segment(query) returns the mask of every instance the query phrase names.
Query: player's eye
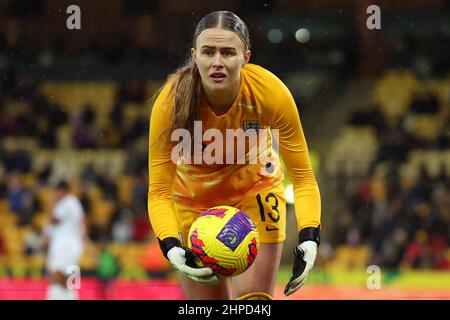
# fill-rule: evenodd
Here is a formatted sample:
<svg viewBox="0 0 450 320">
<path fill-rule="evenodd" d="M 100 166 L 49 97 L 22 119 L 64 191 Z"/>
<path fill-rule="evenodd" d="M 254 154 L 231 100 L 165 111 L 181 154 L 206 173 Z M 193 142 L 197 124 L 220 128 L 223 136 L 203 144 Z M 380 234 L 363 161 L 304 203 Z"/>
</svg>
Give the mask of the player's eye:
<svg viewBox="0 0 450 320">
<path fill-rule="evenodd" d="M 207 49 L 208 50 L 204 50 L 203 53 L 204 55 L 209 56 L 213 56 L 214 53 L 213 50 Z"/>
<path fill-rule="evenodd" d="M 222 52 L 222 55 L 226 57 L 230 57 L 235 55 L 235 51 L 231 50 L 226 50 Z"/>
</svg>

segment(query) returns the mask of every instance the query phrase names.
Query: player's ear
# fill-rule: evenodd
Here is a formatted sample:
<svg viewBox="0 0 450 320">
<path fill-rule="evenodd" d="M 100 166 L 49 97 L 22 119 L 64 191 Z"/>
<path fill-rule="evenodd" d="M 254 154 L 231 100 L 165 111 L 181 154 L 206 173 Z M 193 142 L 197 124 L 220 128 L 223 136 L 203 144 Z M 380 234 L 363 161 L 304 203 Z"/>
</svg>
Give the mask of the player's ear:
<svg viewBox="0 0 450 320">
<path fill-rule="evenodd" d="M 193 48 L 191 48 L 191 57 L 194 62 L 196 61 L 196 50 Z"/>
<path fill-rule="evenodd" d="M 244 53 L 244 61 L 243 65 L 247 64 L 249 61 L 251 56 L 251 52 L 252 51 L 248 50 Z"/>
</svg>

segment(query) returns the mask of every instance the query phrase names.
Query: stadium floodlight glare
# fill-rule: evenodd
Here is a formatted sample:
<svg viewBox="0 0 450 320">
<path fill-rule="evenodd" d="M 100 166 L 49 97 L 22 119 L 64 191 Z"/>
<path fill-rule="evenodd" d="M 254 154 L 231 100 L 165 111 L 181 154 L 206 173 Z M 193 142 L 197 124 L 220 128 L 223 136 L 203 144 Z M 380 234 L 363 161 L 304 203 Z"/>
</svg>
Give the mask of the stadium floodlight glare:
<svg viewBox="0 0 450 320">
<path fill-rule="evenodd" d="M 293 186 L 291 182 L 290 184 L 286 185 L 284 191 L 286 198 L 286 203 L 288 204 L 292 204 L 293 206 L 295 198 L 294 193 Z"/>
<path fill-rule="evenodd" d="M 308 29 L 304 28 L 301 28 L 296 31 L 295 36 L 296 40 L 301 43 L 305 43 L 309 41 L 310 39 L 310 33 Z"/>
<path fill-rule="evenodd" d="M 283 32 L 279 29 L 278 29 L 274 28 L 276 29 L 271 29 L 268 33 L 268 38 L 271 43 L 280 43 L 283 39 Z"/>
</svg>

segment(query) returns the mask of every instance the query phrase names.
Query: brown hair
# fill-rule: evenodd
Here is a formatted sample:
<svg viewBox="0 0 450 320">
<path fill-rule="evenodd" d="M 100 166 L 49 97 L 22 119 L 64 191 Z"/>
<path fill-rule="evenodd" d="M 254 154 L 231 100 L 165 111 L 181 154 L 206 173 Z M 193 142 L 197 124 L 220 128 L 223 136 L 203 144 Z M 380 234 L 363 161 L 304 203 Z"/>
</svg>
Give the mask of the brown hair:
<svg viewBox="0 0 450 320">
<path fill-rule="evenodd" d="M 179 128 L 184 128 L 190 131 L 192 137 L 194 121 L 199 120 L 200 114 L 200 102 L 202 91 L 200 75 L 197 67 L 190 54 L 184 66 L 176 70 L 173 74 L 169 75 L 168 79 L 166 83 L 171 85 L 171 93 L 174 93 L 174 106 L 170 125 L 168 129 L 169 138 L 172 131 Z M 196 40 L 200 33 L 206 29 L 218 27 L 229 30 L 237 34 L 243 42 L 246 50 L 250 49 L 250 41 L 248 29 L 245 23 L 235 14 L 229 11 L 216 11 L 208 14 L 201 19 L 196 28 L 193 35 L 193 47 L 196 48 Z"/>
</svg>

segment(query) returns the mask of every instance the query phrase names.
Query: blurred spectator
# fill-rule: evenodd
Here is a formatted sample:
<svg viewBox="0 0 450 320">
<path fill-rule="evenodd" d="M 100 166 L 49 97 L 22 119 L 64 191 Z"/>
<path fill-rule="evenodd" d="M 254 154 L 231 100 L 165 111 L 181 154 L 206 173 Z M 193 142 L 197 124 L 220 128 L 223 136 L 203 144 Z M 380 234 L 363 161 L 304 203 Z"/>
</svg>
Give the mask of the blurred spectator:
<svg viewBox="0 0 450 320">
<path fill-rule="evenodd" d="M 450 149 L 450 118 L 448 118 L 446 123 L 444 124 L 440 133 L 437 138 L 437 140 L 436 145 L 437 143 L 437 148 L 440 150 Z"/>
<path fill-rule="evenodd" d="M 109 116 L 113 124 L 118 127 L 121 127 L 123 123 L 123 103 L 120 102 L 120 100 L 116 100 L 112 107 L 112 109 Z"/>
<path fill-rule="evenodd" d="M 111 148 L 121 146 L 123 143 L 123 136 L 121 127 L 120 127 L 114 122 L 108 122 L 100 129 L 99 144 L 100 144 L 102 148 Z"/>
<path fill-rule="evenodd" d="M 141 174 L 139 175 L 135 175 L 134 177 L 132 193 L 132 201 L 137 210 L 147 212 L 147 206 L 148 184 L 148 180 L 146 174 L 145 176 Z"/>
<path fill-rule="evenodd" d="M 352 228 L 348 231 L 347 236 L 347 243 L 349 246 L 353 246 L 355 247 L 361 244 L 360 239 L 360 232 L 358 228 Z"/>
<path fill-rule="evenodd" d="M 24 201 L 25 193 L 25 189 L 22 184 L 20 177 L 16 174 L 14 174 L 10 176 L 8 184 L 8 195 L 9 207 L 12 212 L 14 212 L 18 213 L 22 208 Z"/>
<path fill-rule="evenodd" d="M 142 174 L 146 169 L 147 171 L 148 156 L 147 152 L 138 151 L 132 148 L 128 148 L 127 151 L 127 157 L 124 170 L 125 174 L 134 175 Z"/>
<path fill-rule="evenodd" d="M 3 181 L 1 171 L 2 171 L 0 166 L 0 200 L 5 199 L 7 198 L 8 192 L 8 188 L 7 184 Z"/>
<path fill-rule="evenodd" d="M 112 231 L 112 237 L 113 241 L 120 243 L 126 243 L 132 240 L 133 234 L 133 213 L 130 209 L 124 208 L 119 213 L 118 219 L 113 223 L 111 233 Z"/>
<path fill-rule="evenodd" d="M 80 197 L 80 201 L 82 205 L 85 212 L 86 217 L 90 217 L 91 213 L 91 201 L 89 197 L 87 192 L 87 188 L 84 187 L 85 185 L 86 184 L 82 184 L 83 186 L 83 188 L 81 190 Z"/>
<path fill-rule="evenodd" d="M 65 181 L 60 181 L 54 188 L 54 203 L 49 223 L 44 228 L 44 235 L 45 239 L 48 243 L 47 260 L 46 268 L 49 278 L 47 289 L 47 299 L 52 300 L 78 300 L 78 292 L 66 285 L 70 279 L 68 273 L 69 268 L 74 265 L 78 265 L 84 249 L 84 243 L 88 240 L 86 236 L 84 211 L 80 202 L 76 195 L 72 193 L 70 185 Z"/>
<path fill-rule="evenodd" d="M 106 239 L 103 239 L 101 243 L 101 251 L 99 255 L 96 267 L 96 271 L 97 277 L 100 281 L 101 285 L 101 294 L 102 300 L 106 300 L 110 299 L 110 284 L 113 279 L 118 275 L 120 271 L 120 267 L 119 262 L 117 258 L 109 248 Z"/>
<path fill-rule="evenodd" d="M 148 100 L 145 84 L 142 82 L 134 81 L 132 82 L 126 83 L 122 83 L 119 90 L 118 97 L 118 101 L 121 102 L 127 102 L 127 101 L 135 103 L 143 103 L 147 98 Z"/>
<path fill-rule="evenodd" d="M 97 184 L 98 180 L 98 178 L 96 170 L 92 162 L 88 162 L 83 168 L 81 174 L 81 180 L 85 183 Z"/>
<path fill-rule="evenodd" d="M 45 167 L 37 174 L 37 178 L 40 185 L 45 185 L 48 183 L 49 179 L 52 174 L 52 165 L 49 163 L 47 163 Z"/>
<path fill-rule="evenodd" d="M 30 230 L 26 235 L 24 241 L 24 253 L 28 256 L 29 256 L 33 255 L 42 251 L 44 247 L 44 240 L 40 228 L 34 224 L 31 224 L 31 228 Z"/>
<path fill-rule="evenodd" d="M 126 134 L 124 140 L 127 144 L 128 145 L 134 141 L 141 137 L 147 137 L 148 131 L 148 119 L 140 117 L 140 118 L 136 119 Z"/>
<path fill-rule="evenodd" d="M 30 154 L 28 151 L 11 146 L 9 143 L 6 143 L 3 150 L 0 149 L 1 160 L 7 172 L 11 172 L 26 173 L 30 172 L 32 163 Z"/>
<path fill-rule="evenodd" d="M 385 126 L 385 122 L 382 114 L 378 106 L 374 106 L 368 111 L 354 111 L 350 116 L 348 123 L 353 126 L 370 126 L 374 128 L 378 132 L 382 132 Z"/>
<path fill-rule="evenodd" d="M 132 236 L 133 241 L 137 241 L 140 242 L 146 239 L 151 229 L 150 228 L 149 220 L 146 212 L 144 211 L 139 215 L 135 215 L 133 221 L 133 238 Z"/>
<path fill-rule="evenodd" d="M 37 121 L 38 138 L 40 142 L 40 146 L 43 148 L 48 149 L 54 149 L 57 147 L 56 130 L 56 129 L 50 121 L 48 117 L 40 117 Z"/>
<path fill-rule="evenodd" d="M 96 242 L 101 240 L 102 238 L 107 236 L 108 235 L 107 230 L 106 230 L 101 226 L 97 224 L 91 224 L 88 229 L 88 233 L 89 237 L 91 240 Z"/>
<path fill-rule="evenodd" d="M 447 250 L 450 239 L 450 190 L 448 176 L 443 165 L 437 177 L 431 177 L 424 164 L 420 166 L 417 178 L 406 185 L 399 175 L 399 163 L 391 161 L 383 163 L 386 169 L 386 175 L 381 182 L 367 178 L 357 187 L 349 202 L 353 218 L 349 227 L 345 228 L 346 244 L 354 245 L 360 242 L 369 244 L 373 249 L 374 255 L 371 263 L 390 269 L 407 268 L 430 268 L 444 270 L 448 267 Z"/>
<path fill-rule="evenodd" d="M 379 145 L 376 159 L 375 159 L 374 163 L 378 163 L 384 161 L 390 161 L 404 162 L 411 148 L 411 140 L 405 132 L 402 126 L 402 122 L 400 121 L 397 123 L 386 123 L 384 127 L 381 131 L 377 131 L 379 141 Z"/>
<path fill-rule="evenodd" d="M 95 124 L 96 118 L 96 114 L 94 110 L 92 105 L 88 104 L 84 107 L 84 108 L 80 115 L 80 124 L 84 126 L 91 126 Z"/>
<path fill-rule="evenodd" d="M 110 174 L 108 170 L 104 170 L 107 172 L 105 173 L 97 176 L 97 184 L 102 190 L 103 195 L 105 199 L 112 201 L 114 201 L 118 198 L 118 194 L 117 187 L 114 177 Z"/>
<path fill-rule="evenodd" d="M 363 238 L 365 239 L 369 238 L 371 230 L 372 213 L 374 209 L 373 195 L 372 194 L 370 179 L 366 179 L 359 185 L 354 195 L 350 201 L 350 209 L 354 220 L 358 225 Z"/>
<path fill-rule="evenodd" d="M 410 106 L 409 110 L 412 112 L 417 113 L 431 114 L 435 114 L 439 112 L 439 103 L 434 93 L 429 91 L 417 91 L 413 93 L 413 99 Z"/>
<path fill-rule="evenodd" d="M 4 242 L 2 233 L 0 233 L 0 255 L 2 255 L 6 253 L 6 249 L 5 242 Z"/>
<path fill-rule="evenodd" d="M 432 268 L 433 264 L 431 260 L 431 254 L 430 249 L 427 243 L 428 235 L 426 231 L 422 230 L 418 230 L 415 235 L 414 239 L 408 246 L 405 252 L 404 261 L 406 265 L 416 269 L 419 268 Z"/>
<path fill-rule="evenodd" d="M 73 126 L 74 128 L 72 140 L 72 144 L 74 148 L 81 149 L 89 149 L 98 147 L 97 138 L 98 138 L 99 128 L 96 127 L 96 114 L 91 105 L 86 105 L 83 110 L 79 115 L 79 116 L 74 118 L 74 122 Z"/>
<path fill-rule="evenodd" d="M 403 228 L 399 226 L 394 231 L 390 238 L 386 239 L 383 244 L 382 253 L 382 260 L 379 262 L 383 267 L 391 269 L 395 269 L 399 268 L 403 260 L 403 255 L 407 245 L 408 241 L 408 237 L 407 233 Z"/>
<path fill-rule="evenodd" d="M 432 181 L 427 170 L 425 165 L 423 163 L 420 168 L 419 174 L 419 178 L 413 187 L 412 187 L 408 196 L 408 200 L 412 202 L 417 201 L 430 201 L 431 199 L 432 185 Z"/>
<path fill-rule="evenodd" d="M 140 265 L 145 268 L 147 272 L 154 273 L 163 273 L 170 270 L 170 262 L 166 259 L 164 257 L 161 252 L 157 239 L 152 239 L 140 258 Z"/>
<path fill-rule="evenodd" d="M 14 85 L 11 91 L 11 96 L 17 100 L 23 100 L 27 101 L 32 100 L 36 96 L 37 92 L 38 83 L 34 77 L 29 74 L 19 73 L 14 81 Z"/>
</svg>

